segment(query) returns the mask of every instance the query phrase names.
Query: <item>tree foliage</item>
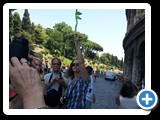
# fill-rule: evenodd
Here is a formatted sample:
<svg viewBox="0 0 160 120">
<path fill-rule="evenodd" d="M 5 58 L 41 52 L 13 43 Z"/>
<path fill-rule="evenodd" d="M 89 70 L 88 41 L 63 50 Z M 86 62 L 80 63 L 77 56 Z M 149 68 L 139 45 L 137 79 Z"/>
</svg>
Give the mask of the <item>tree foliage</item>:
<svg viewBox="0 0 160 120">
<path fill-rule="evenodd" d="M 13 16 L 13 24 L 14 32 L 14 36 L 15 36 L 19 37 L 22 31 L 22 26 L 20 16 L 18 12 L 15 12 Z"/>
<path fill-rule="evenodd" d="M 26 10 L 25 8 L 22 20 L 22 23 L 19 14 L 15 11 L 14 14 L 10 13 L 9 20 L 9 35 L 11 39 L 11 36 L 22 36 L 28 39 L 30 47 L 33 51 L 35 45 L 40 46 L 42 50 L 44 51 L 35 53 L 35 55 L 43 59 L 45 59 L 43 57 L 48 55 L 49 53 L 53 56 L 62 56 L 69 60 L 70 59 L 74 58 L 76 55 L 75 46 L 73 38 L 73 36 L 75 33 L 75 31 L 73 31 L 72 27 L 65 23 L 66 22 L 56 23 L 52 28 L 48 28 L 44 29 L 40 24 L 37 25 L 30 21 L 30 15 L 27 8 Z M 112 55 L 114 54 L 104 53 L 100 56 L 99 57 L 99 52 L 103 52 L 103 47 L 99 45 L 99 44 L 88 39 L 88 35 L 85 34 L 77 31 L 76 32 L 80 37 L 80 42 L 79 42 L 82 52 L 84 55 L 85 59 L 91 60 L 90 64 L 95 65 L 98 70 L 101 69 L 107 69 L 114 68 L 111 66 L 114 66 L 122 69 L 123 67 L 123 57 L 122 60 L 118 60 L 117 56 Z M 102 62 L 104 65 L 99 66 Z M 69 64 L 69 61 L 66 63 Z"/>
<path fill-rule="evenodd" d="M 22 26 L 23 30 L 24 30 L 30 33 L 31 31 L 31 23 L 28 11 L 28 9 L 25 9 L 24 14 L 22 20 Z"/>
</svg>

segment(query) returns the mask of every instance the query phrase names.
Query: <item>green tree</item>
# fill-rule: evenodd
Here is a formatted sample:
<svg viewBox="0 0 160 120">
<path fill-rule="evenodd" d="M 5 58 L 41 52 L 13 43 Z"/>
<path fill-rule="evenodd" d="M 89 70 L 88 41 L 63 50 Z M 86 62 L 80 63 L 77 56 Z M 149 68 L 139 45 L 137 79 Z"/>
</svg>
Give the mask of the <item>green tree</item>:
<svg viewBox="0 0 160 120">
<path fill-rule="evenodd" d="M 9 38 L 11 39 L 12 36 L 14 36 L 14 18 L 11 12 L 10 11 L 9 18 Z"/>
<path fill-rule="evenodd" d="M 62 52 L 64 57 L 66 56 L 67 47 L 68 49 L 71 41 L 70 39 L 72 35 L 72 27 L 68 25 L 67 25 L 63 27 L 61 31 L 61 32 L 63 35 L 63 42 L 62 40 L 63 51 L 60 52 Z"/>
<path fill-rule="evenodd" d="M 122 67 L 123 69 L 124 65 L 123 57 L 120 62 L 121 69 Z"/>
<path fill-rule="evenodd" d="M 21 21 L 20 16 L 18 12 L 15 12 L 13 16 L 14 32 L 14 36 L 15 36 L 19 37 L 21 33 L 22 29 Z"/>
<path fill-rule="evenodd" d="M 22 26 L 23 30 L 24 30 L 30 33 L 31 31 L 31 23 L 29 15 L 30 15 L 27 8 L 26 10 L 25 8 L 24 14 L 22 20 Z"/>
<path fill-rule="evenodd" d="M 53 29 L 58 31 L 61 32 L 62 32 L 62 30 L 65 26 L 69 26 L 64 22 L 60 22 L 62 23 L 56 23 L 53 27 Z"/>
<path fill-rule="evenodd" d="M 39 23 L 37 26 L 36 24 L 34 29 L 35 31 L 35 39 L 36 39 L 35 43 L 38 44 L 42 44 L 45 40 L 46 42 L 47 36 L 44 29 L 43 28 Z"/>
<path fill-rule="evenodd" d="M 48 28 L 45 30 L 47 35 L 48 35 L 48 39 L 45 44 L 45 47 L 51 51 L 51 53 L 55 53 L 55 50 L 59 50 L 61 53 L 63 46 L 60 44 L 62 44 L 63 38 L 63 34 L 60 32 L 56 30 L 49 28 Z"/>
</svg>

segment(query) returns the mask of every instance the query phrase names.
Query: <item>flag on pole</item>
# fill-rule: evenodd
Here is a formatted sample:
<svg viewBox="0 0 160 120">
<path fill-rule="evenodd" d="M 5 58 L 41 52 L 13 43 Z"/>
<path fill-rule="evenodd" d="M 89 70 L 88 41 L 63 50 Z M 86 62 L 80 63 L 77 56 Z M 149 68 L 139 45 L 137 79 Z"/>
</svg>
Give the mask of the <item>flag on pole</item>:
<svg viewBox="0 0 160 120">
<path fill-rule="evenodd" d="M 82 14 L 83 13 L 79 12 L 76 8 L 76 14 L 75 12 L 76 18 L 77 19 L 82 19 L 78 16 Z"/>
<path fill-rule="evenodd" d="M 77 31 L 78 19 L 82 20 L 81 19 L 81 17 L 79 17 L 82 13 L 77 10 L 79 9 L 76 9 L 75 16 L 76 22 L 75 29 L 75 33 Z"/>
</svg>

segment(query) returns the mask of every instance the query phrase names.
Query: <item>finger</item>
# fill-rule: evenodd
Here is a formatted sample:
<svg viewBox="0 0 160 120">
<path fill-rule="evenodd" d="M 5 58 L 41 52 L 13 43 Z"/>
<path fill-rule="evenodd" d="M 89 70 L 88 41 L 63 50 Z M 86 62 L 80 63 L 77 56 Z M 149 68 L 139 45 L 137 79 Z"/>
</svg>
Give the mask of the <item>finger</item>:
<svg viewBox="0 0 160 120">
<path fill-rule="evenodd" d="M 20 60 L 22 65 L 24 66 L 28 66 L 28 63 L 26 59 L 24 58 L 23 58 Z"/>
<path fill-rule="evenodd" d="M 28 60 L 31 61 L 32 61 L 34 57 L 33 56 L 33 55 L 28 54 Z"/>
<path fill-rule="evenodd" d="M 21 66 L 21 63 L 19 61 L 17 57 L 13 57 L 11 58 L 11 62 L 14 68 L 14 66 Z"/>
<path fill-rule="evenodd" d="M 9 64 L 9 72 L 11 72 L 13 68 L 13 67 L 10 61 Z"/>
<path fill-rule="evenodd" d="M 10 78 L 14 73 L 13 74 L 14 70 L 14 69 L 11 63 L 9 61 L 9 83 L 11 83 L 11 79 Z"/>
</svg>

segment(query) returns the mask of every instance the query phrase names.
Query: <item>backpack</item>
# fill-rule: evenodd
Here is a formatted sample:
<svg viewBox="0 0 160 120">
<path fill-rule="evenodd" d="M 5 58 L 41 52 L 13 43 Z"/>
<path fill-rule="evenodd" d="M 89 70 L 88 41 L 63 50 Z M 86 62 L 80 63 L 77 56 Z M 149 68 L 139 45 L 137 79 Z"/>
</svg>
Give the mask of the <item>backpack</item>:
<svg viewBox="0 0 160 120">
<path fill-rule="evenodd" d="M 60 98 L 62 95 L 62 86 L 60 83 L 58 90 L 58 91 L 53 88 L 51 89 L 50 87 L 47 92 L 47 93 L 44 97 L 45 102 L 46 104 L 47 105 L 51 107 L 55 107 L 59 105 L 60 105 Z M 52 73 L 49 79 L 49 83 L 50 83 L 53 75 L 53 73 Z M 62 77 L 62 73 L 60 71 L 60 77 Z"/>
</svg>

